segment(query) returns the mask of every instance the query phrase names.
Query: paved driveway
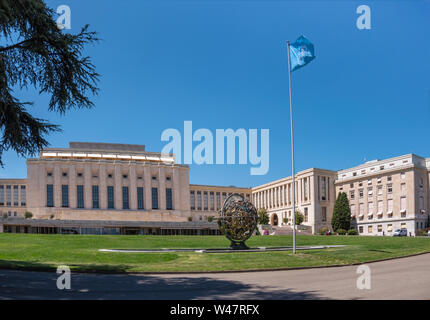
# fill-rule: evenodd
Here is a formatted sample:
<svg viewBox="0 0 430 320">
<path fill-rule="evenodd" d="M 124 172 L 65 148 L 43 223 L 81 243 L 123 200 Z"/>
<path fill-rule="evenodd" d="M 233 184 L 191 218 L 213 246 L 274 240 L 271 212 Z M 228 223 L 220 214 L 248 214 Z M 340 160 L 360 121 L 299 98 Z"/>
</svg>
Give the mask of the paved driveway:
<svg viewBox="0 0 430 320">
<path fill-rule="evenodd" d="M 118 275 L 96 274 L 71 274 L 71 290 L 58 290 L 56 286 L 57 274 L 53 273 L 0 270 L 0 299 L 430 299 L 430 254 L 369 264 L 371 272 L 371 290 L 359 290 L 356 286 L 357 279 L 360 275 L 356 273 L 357 266 L 299 270 L 262 272 L 214 274 L 169 275 Z"/>
</svg>

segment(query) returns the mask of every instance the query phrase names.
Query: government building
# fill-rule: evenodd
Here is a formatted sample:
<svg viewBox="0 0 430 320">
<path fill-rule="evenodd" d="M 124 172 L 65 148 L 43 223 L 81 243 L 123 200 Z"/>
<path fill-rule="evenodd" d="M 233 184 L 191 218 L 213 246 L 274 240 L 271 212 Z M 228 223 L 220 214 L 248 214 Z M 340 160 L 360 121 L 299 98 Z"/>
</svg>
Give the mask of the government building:
<svg viewBox="0 0 430 320">
<path fill-rule="evenodd" d="M 216 219 L 225 199 L 232 193 L 238 193 L 253 203 L 257 209 L 266 209 L 273 226 L 292 226 L 292 178 L 288 177 L 250 188 L 242 188 L 231 186 L 194 185 L 189 183 L 189 166 L 176 164 L 174 155 L 146 151 L 145 146 L 123 144 L 71 142 L 68 148 L 51 148 L 42 150 L 38 159 L 27 159 L 27 179 L 0 179 L 0 232 L 35 233 L 177 235 L 219 235 Z M 338 171 L 312 168 L 297 173 L 295 183 L 296 209 L 304 215 L 302 227 L 316 234 L 320 228 L 331 228 L 331 219 L 337 194 L 345 192 L 350 202 L 352 225 L 362 235 L 391 235 L 395 229 L 404 228 L 412 235 L 428 226 L 429 202 L 430 159 L 410 154 L 390 159 L 369 161 L 357 167 Z"/>
</svg>

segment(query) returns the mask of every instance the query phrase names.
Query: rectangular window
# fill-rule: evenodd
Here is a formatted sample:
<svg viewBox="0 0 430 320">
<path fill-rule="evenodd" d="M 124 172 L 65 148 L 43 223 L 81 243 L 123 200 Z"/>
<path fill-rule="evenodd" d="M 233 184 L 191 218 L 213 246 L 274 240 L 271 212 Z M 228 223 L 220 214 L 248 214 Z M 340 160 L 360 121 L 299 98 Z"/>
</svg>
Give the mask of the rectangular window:
<svg viewBox="0 0 430 320">
<path fill-rule="evenodd" d="M 159 208 L 158 203 L 158 189 L 156 188 L 152 188 L 152 209 L 157 209 Z"/>
<path fill-rule="evenodd" d="M 322 192 L 321 200 L 326 200 L 327 197 L 326 192 L 326 177 L 322 177 L 321 180 L 321 194 Z"/>
<path fill-rule="evenodd" d="M 368 213 L 369 215 L 373 214 L 373 202 L 369 202 L 368 205 Z"/>
<path fill-rule="evenodd" d="M 373 226 L 371 225 L 369 226 L 368 227 L 368 233 L 372 233 L 373 231 Z"/>
<path fill-rule="evenodd" d="M 69 205 L 69 186 L 67 185 L 62 185 L 62 207 L 68 207 Z"/>
<path fill-rule="evenodd" d="M 403 171 L 400 176 L 401 176 L 401 179 L 405 179 L 405 174 Z"/>
<path fill-rule="evenodd" d="M 99 189 L 98 185 L 93 185 L 92 188 L 92 201 L 93 205 L 91 206 L 95 209 L 98 209 L 99 207 Z"/>
<path fill-rule="evenodd" d="M 214 192 L 210 192 L 210 210 L 213 210 L 211 211 L 215 210 L 215 203 L 214 196 Z"/>
<path fill-rule="evenodd" d="M 137 201 L 138 209 L 143 210 L 144 208 L 144 191 L 143 187 L 137 187 Z"/>
<path fill-rule="evenodd" d="M 12 198 L 11 190 L 12 190 L 10 185 L 8 186 L 6 186 L 6 206 L 11 206 Z"/>
<path fill-rule="evenodd" d="M 381 195 L 382 195 L 382 186 L 378 186 L 378 196 Z"/>
<path fill-rule="evenodd" d="M 406 228 L 406 223 L 401 223 L 401 228 L 404 229 Z"/>
<path fill-rule="evenodd" d="M 308 199 L 308 180 L 306 177 L 304 180 L 304 200 L 307 201 Z"/>
<path fill-rule="evenodd" d="M 419 198 L 419 209 L 422 214 L 424 210 L 424 198 L 425 197 L 421 196 Z"/>
<path fill-rule="evenodd" d="M 122 208 L 125 209 L 129 209 L 129 188 L 127 186 L 123 186 L 122 189 L 122 198 L 123 204 Z"/>
<path fill-rule="evenodd" d="M 172 189 L 170 188 L 166 188 L 166 208 L 167 210 L 171 210 L 173 209 L 172 200 Z"/>
<path fill-rule="evenodd" d="M 52 184 L 48 184 L 47 187 L 47 207 L 54 207 L 54 199 L 53 190 L 53 186 Z"/>
<path fill-rule="evenodd" d="M 14 206 L 18 206 L 19 202 L 19 190 L 17 185 L 15 185 L 14 187 L 13 185 L 14 195 Z"/>
<path fill-rule="evenodd" d="M 308 208 L 304 208 L 304 222 L 308 222 Z"/>
<path fill-rule="evenodd" d="M 355 206 L 353 203 L 350 207 L 351 215 L 353 218 L 356 214 L 356 211 Z"/>
<path fill-rule="evenodd" d="M 393 199 L 388 199 L 387 202 L 387 212 L 388 214 L 392 214 L 393 212 Z"/>
<path fill-rule="evenodd" d="M 84 208 L 84 186 L 82 185 L 77 185 L 77 208 Z"/>
<path fill-rule="evenodd" d="M 191 210 L 195 210 L 195 191 L 190 191 L 190 206 Z"/>
<path fill-rule="evenodd" d="M 359 226 L 359 233 L 363 233 L 363 226 Z"/>
<path fill-rule="evenodd" d="M 406 197 L 401 197 L 400 202 L 400 209 L 402 213 L 405 212 L 406 212 Z"/>
<path fill-rule="evenodd" d="M 359 205 L 359 212 L 360 216 L 363 216 L 364 214 L 364 205 L 365 204 L 361 203 Z"/>
<path fill-rule="evenodd" d="M 208 193 L 206 192 L 204 192 L 204 210 L 208 210 Z"/>
<path fill-rule="evenodd" d="M 115 207 L 115 205 L 114 186 L 107 186 L 107 193 L 108 205 L 108 209 L 114 209 Z"/>
<path fill-rule="evenodd" d="M 387 232 L 392 232 L 393 226 L 392 228 L 392 224 L 388 224 L 387 227 Z"/>
<path fill-rule="evenodd" d="M 0 205 L 3 206 L 5 202 L 4 201 L 4 187 L 2 184 L 0 187 Z"/>
<path fill-rule="evenodd" d="M 363 193 L 364 195 L 363 189 L 360 189 L 359 192 L 359 197 L 360 199 L 363 198 Z"/>
<path fill-rule="evenodd" d="M 382 232 L 382 225 L 378 225 L 377 228 L 377 229 L 379 233 Z"/>
<path fill-rule="evenodd" d="M 220 192 L 218 192 L 217 191 L 216 196 L 217 209 L 220 209 L 221 207 L 221 201 Z"/>
<path fill-rule="evenodd" d="M 406 183 L 402 183 L 401 186 L 401 194 L 405 194 L 406 192 Z"/>
<path fill-rule="evenodd" d="M 327 217 L 326 210 L 327 212 L 326 208 L 327 209 L 326 207 L 321 207 L 322 214 L 321 212 L 322 218 L 322 222 L 323 222 L 327 221 Z"/>
<path fill-rule="evenodd" d="M 387 187 L 387 193 L 390 194 L 392 193 L 393 189 L 392 188 L 392 184 L 388 184 Z"/>
<path fill-rule="evenodd" d="M 26 186 L 21 186 L 21 206 L 25 206 L 26 204 Z"/>
<path fill-rule="evenodd" d="M 378 201 L 378 214 L 383 212 L 383 201 Z"/>
<path fill-rule="evenodd" d="M 355 198 L 355 194 L 354 190 L 351 190 L 350 193 L 350 200 L 354 200 Z"/>
<path fill-rule="evenodd" d="M 201 211 L 202 209 L 202 205 L 201 192 L 199 191 L 197 191 L 197 210 Z"/>
</svg>

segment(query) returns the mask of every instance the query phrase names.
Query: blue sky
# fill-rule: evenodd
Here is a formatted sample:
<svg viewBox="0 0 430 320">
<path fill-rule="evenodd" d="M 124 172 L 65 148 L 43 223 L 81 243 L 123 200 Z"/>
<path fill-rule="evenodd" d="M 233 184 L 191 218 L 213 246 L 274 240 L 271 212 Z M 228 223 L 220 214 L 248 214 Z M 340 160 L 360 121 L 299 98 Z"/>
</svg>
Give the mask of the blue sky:
<svg viewBox="0 0 430 320">
<path fill-rule="evenodd" d="M 91 56 L 101 76 L 99 96 L 94 98 L 95 109 L 72 111 L 64 116 L 47 112 L 48 97 L 35 95 L 31 92 L 15 92 L 17 98 L 34 101 L 32 113 L 62 126 L 64 132 L 48 137 L 52 147 L 67 147 L 69 141 L 82 141 L 145 144 L 148 151 L 160 151 L 165 144 L 160 139 L 162 131 L 173 127 L 183 132 L 183 121 L 192 120 L 194 129 L 209 128 L 214 134 L 216 129 L 261 128 L 270 129 L 270 170 L 265 176 L 250 176 L 250 165 L 191 165 L 189 182 L 201 184 L 253 186 L 286 176 L 291 174 L 289 131 L 288 78 L 285 40 L 295 40 L 302 33 L 315 44 L 316 59 L 307 66 L 293 73 L 293 96 L 297 171 L 312 167 L 336 170 L 358 165 L 366 159 L 384 158 L 410 153 L 430 157 L 430 137 L 428 125 L 430 121 L 430 43 L 428 39 L 430 28 L 430 1 L 133 1 L 46 1 L 53 8 L 63 4 L 69 5 L 72 12 L 72 33 L 88 22 L 103 40 L 97 45 L 88 47 L 85 53 Z M 0 172 L 0 177 L 26 177 L 25 160 L 8 151 L 4 156 L 5 166 Z M 371 7 L 372 30 L 358 30 L 356 26 L 356 8 L 363 3 Z"/>
</svg>

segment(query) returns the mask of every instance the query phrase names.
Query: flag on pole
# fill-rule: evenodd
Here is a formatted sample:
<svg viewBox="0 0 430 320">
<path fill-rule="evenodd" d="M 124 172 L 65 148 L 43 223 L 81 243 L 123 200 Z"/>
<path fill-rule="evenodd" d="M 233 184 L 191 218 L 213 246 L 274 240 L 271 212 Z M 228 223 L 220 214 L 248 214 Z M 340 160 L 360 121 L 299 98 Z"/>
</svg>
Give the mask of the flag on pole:
<svg viewBox="0 0 430 320">
<path fill-rule="evenodd" d="M 306 38 L 302 34 L 295 42 L 290 45 L 290 53 L 291 67 L 291 71 L 294 71 L 306 65 L 310 62 L 315 58 L 314 51 L 314 47 L 312 43 Z"/>
</svg>

